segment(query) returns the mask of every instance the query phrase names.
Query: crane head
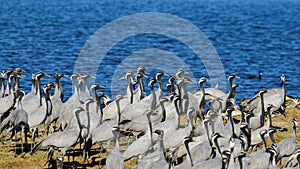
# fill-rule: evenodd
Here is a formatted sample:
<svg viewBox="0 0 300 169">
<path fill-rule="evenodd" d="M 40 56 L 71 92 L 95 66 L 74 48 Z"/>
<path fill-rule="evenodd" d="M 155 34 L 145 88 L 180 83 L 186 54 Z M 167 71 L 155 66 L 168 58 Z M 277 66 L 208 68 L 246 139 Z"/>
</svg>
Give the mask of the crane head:
<svg viewBox="0 0 300 169">
<path fill-rule="evenodd" d="M 156 130 L 153 132 L 159 135 L 164 135 L 164 131 L 162 130 L 156 129 L 158 130 Z"/>
<path fill-rule="evenodd" d="M 266 132 L 270 135 L 274 133 L 278 131 L 277 130 L 273 128 L 271 128 Z"/>
<path fill-rule="evenodd" d="M 160 79 L 162 76 L 171 76 L 161 71 L 156 74 L 156 79 Z"/>
<path fill-rule="evenodd" d="M 228 78 L 228 81 L 231 81 L 235 78 L 241 78 L 235 74 L 231 74 Z"/>
<path fill-rule="evenodd" d="M 55 78 L 59 78 L 64 77 L 64 74 L 62 73 L 55 73 L 54 77 L 55 75 Z"/>
<path fill-rule="evenodd" d="M 177 71 L 176 76 L 177 77 L 182 78 L 182 75 L 184 74 L 188 74 L 190 73 L 181 69 Z"/>
<path fill-rule="evenodd" d="M 205 77 L 201 77 L 203 78 L 200 78 L 198 83 L 201 85 L 202 84 L 205 82 L 209 82 L 209 80 Z"/>
<path fill-rule="evenodd" d="M 244 152 L 240 152 L 238 155 L 238 158 L 243 158 L 247 156 L 248 155 Z"/>
<path fill-rule="evenodd" d="M 40 78 L 45 76 L 50 77 L 52 77 L 44 72 L 38 72 L 36 76 L 36 78 Z"/>
<path fill-rule="evenodd" d="M 263 89 L 259 91 L 259 95 L 261 96 L 265 93 L 267 93 L 267 90 L 265 89 Z"/>
<path fill-rule="evenodd" d="M 295 127 L 299 126 L 298 125 L 298 120 L 295 118 L 293 118 L 293 122 Z"/>
<path fill-rule="evenodd" d="M 228 120 L 229 120 L 228 115 L 225 115 L 224 119 L 223 117 L 223 123 L 224 125 L 227 124 Z"/>
<path fill-rule="evenodd" d="M 224 155 L 228 158 L 230 157 L 231 153 L 229 150 L 225 150 L 221 153 Z"/>
<path fill-rule="evenodd" d="M 150 70 L 148 68 L 143 66 L 139 66 L 137 70 L 137 73 L 148 74 L 148 73 L 144 71 L 146 70 Z"/>
<path fill-rule="evenodd" d="M 265 129 L 266 130 L 261 130 L 259 133 L 262 138 L 263 136 L 264 138 L 265 134 L 267 134 L 267 130 Z"/>
<path fill-rule="evenodd" d="M 272 108 L 276 108 L 274 105 L 270 104 L 269 105 L 268 103 L 267 108 L 268 111 L 272 109 Z"/>
<path fill-rule="evenodd" d="M 112 129 L 113 134 L 114 132 L 118 133 L 116 132 L 120 132 L 120 128 L 117 126 L 113 126 Z"/>
<path fill-rule="evenodd" d="M 168 83 L 173 84 L 176 79 L 176 77 L 174 76 L 170 76 L 169 80 L 168 78 Z"/>
<path fill-rule="evenodd" d="M 100 85 L 96 83 L 97 84 L 93 84 L 91 87 L 91 90 L 103 88 L 105 88 L 105 86 Z"/>
<path fill-rule="evenodd" d="M 74 109 L 74 112 L 76 116 L 81 112 L 86 110 L 85 109 L 81 107 L 78 107 Z"/>
<path fill-rule="evenodd" d="M 135 76 L 135 72 L 128 72 L 125 74 L 126 75 L 122 77 L 118 80 L 127 80 L 132 77 Z"/>
<path fill-rule="evenodd" d="M 280 78 L 280 82 L 283 83 L 285 82 L 285 77 L 283 73 Z"/>
<path fill-rule="evenodd" d="M 13 71 L 12 67 L 11 69 L 10 67 L 5 73 L 8 75 L 10 75 Z"/>
<path fill-rule="evenodd" d="M 213 137 L 212 135 L 212 140 L 215 140 L 219 138 L 223 138 L 223 136 L 222 135 L 218 133 L 214 133 Z"/>
<path fill-rule="evenodd" d="M 155 79 L 151 79 L 148 84 L 148 85 L 152 90 L 154 88 L 154 84 L 158 81 Z"/>
</svg>

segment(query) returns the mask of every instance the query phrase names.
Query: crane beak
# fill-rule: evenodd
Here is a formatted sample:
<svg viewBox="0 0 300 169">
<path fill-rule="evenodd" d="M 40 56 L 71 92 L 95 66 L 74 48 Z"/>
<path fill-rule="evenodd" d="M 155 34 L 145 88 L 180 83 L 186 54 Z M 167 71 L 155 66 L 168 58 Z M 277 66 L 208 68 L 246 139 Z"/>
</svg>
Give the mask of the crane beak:
<svg viewBox="0 0 300 169">
<path fill-rule="evenodd" d="M 185 80 L 188 82 L 195 82 L 195 80 L 190 78 Z"/>
<path fill-rule="evenodd" d="M 55 84 L 51 82 L 52 83 L 50 83 L 46 85 L 52 87 L 55 86 Z"/>
<path fill-rule="evenodd" d="M 99 85 L 99 88 L 103 88 L 104 90 L 105 86 Z"/>
<path fill-rule="evenodd" d="M 149 79 L 149 77 L 145 74 L 150 74 L 146 72 L 140 72 L 142 73 L 144 77 Z"/>
<path fill-rule="evenodd" d="M 287 132 L 289 130 L 287 128 L 283 128 L 278 131 L 280 132 Z"/>
<path fill-rule="evenodd" d="M 143 74 L 150 74 L 148 72 L 142 71 Z M 149 68 L 145 67 L 144 66 L 145 70 L 149 70 Z"/>
<path fill-rule="evenodd" d="M 147 75 L 151 73 L 143 71 L 142 73 L 145 75 L 146 73 Z M 145 69 L 148 70 L 148 69 L 149 68 Z"/>
<path fill-rule="evenodd" d="M 20 74 L 22 75 L 16 75 L 20 78 L 26 77 L 27 76 Z"/>
<path fill-rule="evenodd" d="M 81 79 L 78 79 L 78 83 L 79 85 L 85 82 Z"/>
<path fill-rule="evenodd" d="M 125 80 L 125 76 L 124 76 L 120 78 L 118 79 L 120 80 Z"/>
<path fill-rule="evenodd" d="M 96 77 L 92 75 L 90 75 L 90 78 L 96 79 Z"/>
</svg>

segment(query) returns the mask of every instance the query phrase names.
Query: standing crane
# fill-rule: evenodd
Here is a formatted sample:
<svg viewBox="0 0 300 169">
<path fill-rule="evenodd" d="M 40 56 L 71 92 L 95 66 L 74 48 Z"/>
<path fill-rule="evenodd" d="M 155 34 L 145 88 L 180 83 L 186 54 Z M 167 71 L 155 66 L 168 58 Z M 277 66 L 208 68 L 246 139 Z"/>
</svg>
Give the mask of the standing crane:
<svg viewBox="0 0 300 169">
<path fill-rule="evenodd" d="M 80 136 L 81 130 L 81 125 L 79 117 L 79 113 L 84 111 L 85 110 L 81 107 L 78 107 L 73 111 L 78 123 L 77 127 L 68 130 L 57 132 L 55 132 L 43 139 L 38 142 L 33 148 L 31 152 L 31 156 L 32 155 L 38 150 L 41 148 L 49 146 L 50 147 L 61 150 L 62 156 L 63 159 L 67 150 L 69 150 L 72 146 L 76 145 L 77 142 Z"/>
</svg>

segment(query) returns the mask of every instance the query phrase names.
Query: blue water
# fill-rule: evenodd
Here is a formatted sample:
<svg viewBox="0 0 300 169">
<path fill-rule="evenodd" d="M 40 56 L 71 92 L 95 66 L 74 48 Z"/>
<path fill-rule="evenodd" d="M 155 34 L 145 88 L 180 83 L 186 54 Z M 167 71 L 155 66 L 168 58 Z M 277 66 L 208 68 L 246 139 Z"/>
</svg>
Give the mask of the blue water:
<svg viewBox="0 0 300 169">
<path fill-rule="evenodd" d="M 279 76 L 284 73 L 286 77 L 287 93 L 296 97 L 300 97 L 299 81 L 300 75 L 300 0 L 264 0 L 257 2 L 250 0 L 239 0 L 235 1 L 215 0 L 208 1 L 202 0 L 172 0 L 152 1 L 148 0 L 138 1 L 104 0 L 100 2 L 96 0 L 50 1 L 38 1 L 30 0 L 26 1 L 13 0 L 2 2 L 0 9 L 0 70 L 5 70 L 10 67 L 14 68 L 19 67 L 26 69 L 26 77 L 21 80 L 22 86 L 27 92 L 30 88 L 31 74 L 43 71 L 52 75 L 56 72 L 61 72 L 69 75 L 73 73 L 75 63 L 81 49 L 89 38 L 104 25 L 121 17 L 136 13 L 147 12 L 158 12 L 170 14 L 183 18 L 195 25 L 207 36 L 216 49 L 221 59 L 226 75 L 237 73 L 242 78 L 237 80 L 243 87 L 238 89 L 238 99 L 245 97 L 252 97 L 254 92 L 262 88 L 281 87 Z M 188 47 L 175 39 L 156 34 L 142 34 L 137 36 L 128 38 L 118 43 L 106 54 L 98 70 L 96 82 L 108 86 L 104 91 L 109 95 L 111 90 L 110 85 L 113 72 L 126 56 L 143 49 L 152 48 L 161 48 L 177 55 L 189 66 L 197 79 L 208 75 L 202 63 Z M 71 81 L 63 78 L 63 84 L 66 89 L 66 97 L 71 95 Z M 251 75 L 257 75 L 260 70 L 263 74 L 263 81 L 246 79 Z M 44 78 L 43 83 L 53 82 L 53 78 Z M 209 82 L 206 86 L 210 86 Z"/>
</svg>

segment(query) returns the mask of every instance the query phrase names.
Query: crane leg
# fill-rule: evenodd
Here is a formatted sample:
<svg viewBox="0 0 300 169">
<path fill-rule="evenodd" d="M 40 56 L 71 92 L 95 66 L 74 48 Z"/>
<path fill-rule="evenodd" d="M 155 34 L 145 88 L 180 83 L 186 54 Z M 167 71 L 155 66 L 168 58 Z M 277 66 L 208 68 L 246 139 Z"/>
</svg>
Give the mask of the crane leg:
<svg viewBox="0 0 300 169">
<path fill-rule="evenodd" d="M 79 149 L 80 153 L 82 149 L 82 142 L 83 140 L 81 136 L 79 138 Z"/>
<path fill-rule="evenodd" d="M 68 162 L 70 162 L 70 150 L 66 151 L 66 152 L 68 155 Z"/>
<path fill-rule="evenodd" d="M 23 128 L 20 135 L 21 135 L 21 139 L 20 137 L 21 141 L 21 153 L 25 152 L 23 150 Z"/>
<path fill-rule="evenodd" d="M 14 157 L 18 156 L 16 155 L 17 153 L 17 137 L 16 136 L 17 134 L 14 135 L 15 139 L 15 152 Z M 14 130 L 15 132 L 16 134 L 16 129 Z"/>
<path fill-rule="evenodd" d="M 62 154 L 62 156 L 58 156 L 57 159 L 57 168 L 59 169 L 63 169 L 63 165 L 64 157 Z"/>
<path fill-rule="evenodd" d="M 28 144 L 27 135 L 28 133 L 27 132 L 28 128 L 27 130 L 27 126 L 25 126 L 24 131 L 24 138 L 25 146 L 26 148 Z"/>
<path fill-rule="evenodd" d="M 72 162 L 74 162 L 75 156 L 75 147 L 70 149 L 72 150 Z"/>
</svg>

